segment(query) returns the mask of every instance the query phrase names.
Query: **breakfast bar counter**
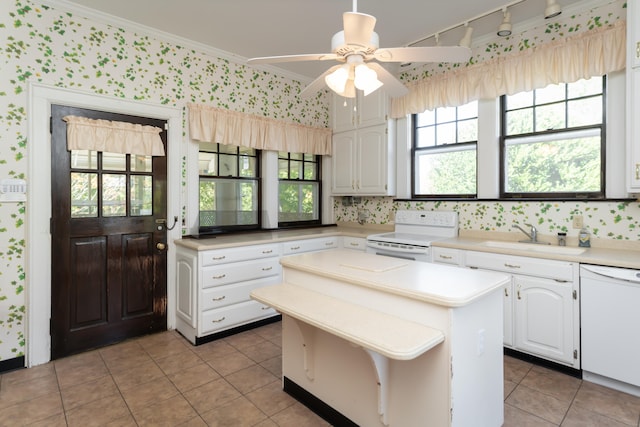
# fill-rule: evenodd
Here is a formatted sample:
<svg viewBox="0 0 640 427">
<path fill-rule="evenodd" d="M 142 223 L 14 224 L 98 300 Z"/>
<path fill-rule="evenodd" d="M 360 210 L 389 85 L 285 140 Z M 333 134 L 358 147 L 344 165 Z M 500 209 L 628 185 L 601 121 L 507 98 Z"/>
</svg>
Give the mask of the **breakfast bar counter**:
<svg viewBox="0 0 640 427">
<path fill-rule="evenodd" d="M 285 390 L 319 412 L 332 424 L 371 426 L 462 426 L 473 425 L 500 426 L 503 421 L 502 300 L 500 292 L 508 277 L 502 274 L 470 270 L 337 249 L 315 253 L 282 257 L 283 283 L 254 290 L 251 297 L 281 312 L 283 316 L 283 385 Z"/>
</svg>

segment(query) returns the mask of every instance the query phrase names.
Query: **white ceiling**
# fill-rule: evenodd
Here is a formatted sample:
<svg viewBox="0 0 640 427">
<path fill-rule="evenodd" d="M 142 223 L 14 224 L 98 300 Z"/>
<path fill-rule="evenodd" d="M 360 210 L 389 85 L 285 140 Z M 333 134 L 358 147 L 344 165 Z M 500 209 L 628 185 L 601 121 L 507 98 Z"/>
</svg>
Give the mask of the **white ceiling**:
<svg viewBox="0 0 640 427">
<path fill-rule="evenodd" d="M 253 57 L 294 54 L 325 53 L 331 50 L 330 40 L 333 34 L 342 29 L 342 13 L 353 9 L 353 0 L 57 0 L 59 4 L 92 9 L 209 46 L 238 56 L 240 60 Z M 379 34 L 381 47 L 395 47 L 404 46 L 492 11 L 496 12 L 472 22 L 475 37 L 493 33 L 502 20 L 502 8 L 514 0 L 359 0 L 356 11 L 374 15 L 377 19 L 375 31 Z M 546 5 L 545 0 L 524 0 L 510 8 L 515 30 L 521 22 L 543 22 L 543 12 Z M 311 81 L 334 63 L 314 61 L 282 64 L 278 66 L 304 81 Z M 456 45 L 465 30 L 461 25 L 440 35 L 440 45 Z M 579 3 L 581 0 L 557 0 L 564 8 Z M 435 45 L 433 37 L 417 45 Z"/>
</svg>

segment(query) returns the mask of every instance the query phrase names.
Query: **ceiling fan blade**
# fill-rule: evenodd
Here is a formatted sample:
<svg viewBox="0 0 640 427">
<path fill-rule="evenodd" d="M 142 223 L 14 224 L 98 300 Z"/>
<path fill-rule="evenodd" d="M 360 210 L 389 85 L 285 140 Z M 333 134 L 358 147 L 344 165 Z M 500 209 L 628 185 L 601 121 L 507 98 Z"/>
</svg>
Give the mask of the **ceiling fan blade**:
<svg viewBox="0 0 640 427">
<path fill-rule="evenodd" d="M 369 45 L 371 40 L 376 21 L 376 18 L 370 15 L 354 12 L 345 12 L 343 15 L 344 39 L 347 45 L 356 45 L 365 47 Z"/>
<path fill-rule="evenodd" d="M 381 62 L 467 62 L 471 56 L 471 51 L 468 47 L 454 46 L 435 46 L 431 47 L 412 47 L 382 48 L 377 50 L 374 55 L 375 59 Z"/>
<path fill-rule="evenodd" d="M 326 76 L 337 69 L 343 65 L 338 64 L 330 68 L 309 84 L 300 92 L 300 97 L 305 99 L 310 97 L 320 90 L 326 87 L 325 78 Z"/>
<path fill-rule="evenodd" d="M 374 62 L 366 62 L 367 66 L 376 71 L 378 79 L 384 84 L 383 89 L 390 97 L 395 98 L 403 96 L 409 93 L 408 89 L 399 80 L 383 67 L 379 64 Z"/>
<path fill-rule="evenodd" d="M 288 62 L 313 61 L 316 60 L 332 60 L 337 59 L 337 55 L 333 53 L 325 53 L 321 54 L 309 54 L 287 55 L 278 56 L 262 57 L 251 58 L 247 60 L 247 64 L 266 64 Z"/>
</svg>

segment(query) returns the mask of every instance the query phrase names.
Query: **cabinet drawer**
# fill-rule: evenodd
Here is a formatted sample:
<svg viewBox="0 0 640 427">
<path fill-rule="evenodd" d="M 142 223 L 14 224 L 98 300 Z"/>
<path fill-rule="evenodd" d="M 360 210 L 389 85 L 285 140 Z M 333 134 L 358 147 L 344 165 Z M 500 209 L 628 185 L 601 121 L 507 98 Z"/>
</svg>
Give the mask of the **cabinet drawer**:
<svg viewBox="0 0 640 427">
<path fill-rule="evenodd" d="M 201 263 L 203 267 L 228 263 L 251 260 L 279 256 L 279 246 L 276 244 L 268 244 L 266 245 L 254 245 L 236 248 L 232 248 L 206 251 L 200 253 Z"/>
<path fill-rule="evenodd" d="M 277 314 L 275 310 L 256 301 L 252 300 L 232 305 L 218 309 L 210 310 L 203 312 L 201 316 L 200 331 L 200 335 L 204 335 L 210 333 L 222 330 L 263 318 L 270 317 Z"/>
<path fill-rule="evenodd" d="M 345 236 L 344 235 L 342 244 L 343 248 L 348 249 L 364 251 L 366 250 L 366 239 L 362 238 Z"/>
<path fill-rule="evenodd" d="M 472 267 L 512 273 L 553 279 L 563 281 L 574 281 L 575 278 L 574 271 L 577 265 L 573 263 L 551 260 L 489 253 L 481 252 L 467 251 L 465 257 L 465 263 L 467 267 Z"/>
<path fill-rule="evenodd" d="M 264 278 L 230 285 L 218 286 L 205 289 L 201 292 L 200 310 L 205 311 L 251 300 L 250 296 L 250 292 L 255 289 L 272 284 L 280 283 L 280 276 L 271 276 L 273 277 Z"/>
<path fill-rule="evenodd" d="M 434 263 L 438 263 L 456 265 L 462 265 L 462 253 L 460 250 L 454 249 L 436 247 L 432 247 L 433 261 Z"/>
<path fill-rule="evenodd" d="M 281 267 L 278 258 L 271 258 L 262 260 L 237 263 L 220 266 L 203 268 L 202 273 L 201 284 L 202 288 L 224 285 L 239 282 L 255 279 L 279 275 L 281 271 Z"/>
<path fill-rule="evenodd" d="M 283 243 L 283 255 L 288 255 L 292 254 L 336 248 L 338 247 L 338 237 L 319 238 L 293 241 Z"/>
</svg>

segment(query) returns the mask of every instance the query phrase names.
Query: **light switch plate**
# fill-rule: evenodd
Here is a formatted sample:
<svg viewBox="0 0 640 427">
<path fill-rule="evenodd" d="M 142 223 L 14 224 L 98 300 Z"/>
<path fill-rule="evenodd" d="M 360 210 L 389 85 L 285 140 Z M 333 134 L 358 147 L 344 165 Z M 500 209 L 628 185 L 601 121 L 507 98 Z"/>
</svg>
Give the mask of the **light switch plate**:
<svg viewBox="0 0 640 427">
<path fill-rule="evenodd" d="M 583 216 L 581 215 L 574 215 L 573 218 L 573 228 L 576 229 L 580 229 L 584 227 L 584 223 Z"/>
</svg>

